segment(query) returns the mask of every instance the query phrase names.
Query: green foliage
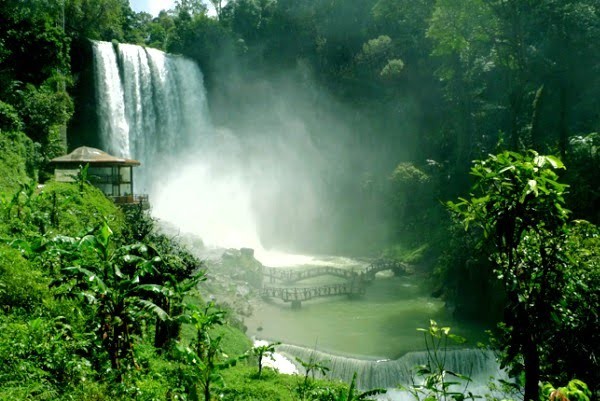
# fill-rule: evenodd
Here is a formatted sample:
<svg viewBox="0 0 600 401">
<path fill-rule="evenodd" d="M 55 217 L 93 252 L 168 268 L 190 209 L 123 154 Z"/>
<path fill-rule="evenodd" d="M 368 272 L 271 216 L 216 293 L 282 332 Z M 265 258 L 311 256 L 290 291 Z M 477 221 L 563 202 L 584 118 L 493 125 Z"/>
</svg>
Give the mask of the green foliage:
<svg viewBox="0 0 600 401">
<path fill-rule="evenodd" d="M 408 248 L 401 244 L 396 244 L 384 250 L 383 257 L 396 260 L 406 263 L 411 264 L 417 264 L 422 263 L 424 259 L 430 246 L 429 244 L 423 244 L 415 248 Z"/>
<path fill-rule="evenodd" d="M 592 394 L 585 383 L 580 380 L 573 379 L 564 387 L 555 388 L 549 383 L 543 384 L 541 387 L 541 392 L 540 401 L 559 401 L 563 400 L 576 401 L 591 401 L 592 397 Z"/>
<path fill-rule="evenodd" d="M 75 37 L 109 41 L 113 39 L 122 40 L 129 28 L 128 19 L 132 17 L 132 12 L 127 2 L 120 0 L 65 0 L 64 16 L 68 23 L 67 27 L 69 35 Z"/>
<path fill-rule="evenodd" d="M 504 152 L 497 155 L 492 155 L 486 160 L 476 162 L 470 173 L 477 179 L 473 189 L 481 197 L 474 197 L 470 200 L 462 199 L 456 203 L 449 202 L 448 206 L 456 213 L 465 217 L 463 222 L 467 230 L 471 222 L 479 224 L 486 236 L 494 236 L 498 248 L 503 252 L 512 251 L 527 230 L 542 224 L 547 230 L 555 230 L 563 225 L 569 212 L 564 207 L 564 196 L 567 186 L 558 182 L 558 176 L 554 170 L 566 168 L 557 157 L 539 155 L 532 150 L 526 155 L 510 152 Z"/>
<path fill-rule="evenodd" d="M 145 277 L 153 274 L 159 258 L 148 255 L 148 248 L 141 244 L 116 247 L 111 243 L 112 231 L 105 223 L 93 234 L 89 234 L 81 238 L 61 237 L 55 244 L 56 250 L 65 255 L 71 265 L 62 269 L 63 277 L 55 281 L 54 285 L 59 287 L 58 295 L 62 297 L 76 297 L 89 303 L 90 324 L 97 337 L 97 341 L 107 353 L 113 369 L 119 382 L 124 369 L 136 364 L 134 357 L 134 336 L 140 333 L 141 326 L 150 318 L 156 316 L 164 320 L 168 317 L 167 313 L 150 300 L 152 293 L 166 293 L 165 287 L 155 284 L 144 284 Z"/>
<path fill-rule="evenodd" d="M 294 390 L 298 385 L 298 381 L 303 379 L 295 375 L 291 375 L 279 374 L 274 371 L 269 369 L 264 371 L 260 379 L 256 379 L 256 367 L 246 366 L 242 363 L 223 372 L 223 376 L 227 386 L 219 390 L 219 398 L 225 401 L 299 401 Z M 314 389 L 311 393 L 312 397 L 311 400 L 320 401 L 334 401 L 336 396 L 344 390 L 347 392 L 348 387 L 344 383 L 314 379 Z"/>
<path fill-rule="evenodd" d="M 5 131 L 13 132 L 22 130 L 23 124 L 15 108 L 11 105 L 7 103 L 0 101 L 0 132 Z"/>
<path fill-rule="evenodd" d="M 347 392 L 343 389 L 340 390 L 334 401 L 352 401 L 371 400 L 369 397 L 381 394 L 385 394 L 387 391 L 384 389 L 374 389 L 363 392 L 358 392 L 356 388 L 356 371 L 353 375 L 349 388 Z"/>
<path fill-rule="evenodd" d="M 229 322 L 228 324 L 217 326 L 211 329 L 212 336 L 219 336 L 222 338 L 221 345 L 223 352 L 228 355 L 240 355 L 248 353 L 252 347 L 252 341 L 246 334 Z"/>
<path fill-rule="evenodd" d="M 35 162 L 36 154 L 32 141 L 22 133 L 18 132 L 10 132 L 2 131 L 0 134 L 0 193 L 12 193 L 19 188 L 20 184 L 27 182 L 34 177 L 34 171 L 33 166 Z"/>
<path fill-rule="evenodd" d="M 0 75 L 0 99 L 14 99 L 14 90 L 24 83 L 29 83 L 35 86 L 40 85 L 57 71 L 67 72 L 69 68 L 69 42 L 63 30 L 54 24 L 50 8 L 52 2 L 32 1 L 25 3 L 13 0 L 8 0 L 0 3 L 0 12 L 3 16 L 3 23 L 0 27 L 0 42 L 3 49 L 4 57 L 0 56 L 2 67 Z M 17 103 L 9 101 L 13 105 Z"/>
<path fill-rule="evenodd" d="M 126 243 L 141 242 L 147 244 L 149 249 L 157 258 L 155 262 L 155 273 L 148 279 L 149 283 L 159 284 L 163 286 L 166 292 L 155 293 L 153 299 L 156 304 L 167 313 L 168 317 L 163 319 L 156 319 L 155 330 L 154 344 L 157 348 L 166 349 L 175 341 L 180 339 L 181 325 L 181 319 L 184 312 L 184 298 L 188 295 L 197 287 L 198 283 L 206 278 L 201 268 L 202 263 L 174 239 L 170 239 L 166 235 L 155 232 L 153 219 L 140 204 L 139 207 L 129 208 L 125 214 L 126 220 L 124 238 Z"/>
<path fill-rule="evenodd" d="M 370 40 L 363 44 L 361 53 L 357 57 L 358 62 L 373 70 L 381 69 L 381 67 L 385 65 L 393 51 L 393 46 L 392 39 L 386 35 L 382 35 L 378 37 Z"/>
<path fill-rule="evenodd" d="M 568 150 L 565 161 L 569 167 L 567 171 L 564 175 L 564 181 L 570 184 L 569 192 L 566 196 L 567 202 L 572 209 L 575 218 L 582 218 L 588 220 L 594 224 L 600 225 L 600 194 L 597 189 L 600 187 L 600 176 L 599 171 L 600 167 L 600 133 L 591 133 L 587 135 L 570 137 Z"/>
<path fill-rule="evenodd" d="M 421 328 L 417 330 L 423 332 L 425 344 L 427 352 L 427 363 L 418 367 L 416 372 L 420 384 L 413 382 L 412 386 L 402 386 L 400 387 L 412 394 L 415 399 L 428 401 L 443 400 L 441 401 L 452 400 L 461 401 L 467 399 L 473 400 L 480 397 L 467 390 L 471 378 L 463 373 L 448 371 L 445 366 L 446 360 L 446 354 L 448 350 L 448 342 L 461 343 L 465 342 L 464 338 L 450 333 L 451 329 L 448 327 L 439 327 L 435 321 L 430 320 L 430 326 L 426 329 Z M 459 390 L 455 388 L 458 386 L 463 388 Z"/>
<path fill-rule="evenodd" d="M 263 345 L 255 346 L 251 349 L 251 354 L 257 358 L 258 366 L 257 379 L 261 377 L 263 365 L 263 358 L 273 358 L 273 354 L 276 346 L 281 344 L 279 341 L 274 343 L 268 343 Z"/>
<path fill-rule="evenodd" d="M 25 124 L 26 132 L 34 141 L 41 142 L 45 140 L 49 133 L 50 128 L 57 125 L 65 125 L 69 120 L 73 114 L 74 108 L 73 102 L 71 98 L 61 85 L 58 85 L 58 89 L 53 87 L 57 81 L 53 79 L 45 82 L 39 89 L 29 84 L 22 93 L 22 99 L 23 105 L 20 109 L 21 117 Z"/>
<path fill-rule="evenodd" d="M 41 272 L 24 258 L 18 250 L 9 248 L 5 245 L 0 245 L 0 303 L 2 310 L 6 313 L 10 313 L 20 309 L 30 313 L 35 309 L 42 306 L 42 301 L 48 292 L 48 286 L 49 282 L 47 278 L 43 276 Z"/>
<path fill-rule="evenodd" d="M 311 96 L 311 110 L 319 110 L 319 125 L 331 102 L 341 105 L 336 114 L 348 124 L 348 136 L 316 130 L 310 133 L 321 149 L 347 141 L 362 152 L 353 159 L 352 176 L 370 175 L 385 184 L 365 189 L 361 180 L 326 178 L 336 189 L 336 199 L 356 203 L 340 212 L 351 222 L 351 236 L 357 236 L 356 211 L 361 211 L 365 233 L 392 231 L 391 241 L 402 244 L 401 257 L 420 259 L 418 250 L 426 237 L 431 245 L 426 255 L 436 255 L 442 242 L 456 250 L 442 262 L 439 277 L 454 282 L 453 293 L 473 295 L 461 303 L 481 304 L 481 297 L 503 300 L 502 293 L 507 292 L 508 316 L 520 316 L 507 324 L 501 343 L 516 351 L 505 356 L 517 366 L 522 365 L 524 337 L 519 325 L 523 319 L 526 333 L 537 332 L 543 377 L 566 383 L 576 373 L 595 389 L 598 385 L 597 347 L 598 227 L 581 222 L 565 226 L 567 204 L 574 216 L 598 224 L 597 190 L 598 164 L 596 134 L 568 138 L 574 133 L 594 132 L 598 125 L 599 10 L 594 0 L 543 0 L 535 2 L 470 0 L 459 2 L 446 0 L 266 1 L 214 1 L 219 19 L 207 16 L 200 1 L 180 1 L 176 12 L 165 12 L 154 18 L 147 14 L 134 14 L 126 0 L 0 1 L 0 189 L 3 205 L 0 233 L 22 252 L 23 257 L 6 247 L 2 276 L 14 284 L 0 286 L 0 294 L 21 307 L 4 308 L 12 315 L 20 308 L 27 313 L 49 303 L 47 289 L 33 286 L 31 300 L 16 283 L 59 276 L 64 256 L 38 254 L 54 233 L 81 236 L 108 218 L 118 238 L 124 224 L 123 213 L 93 187 L 51 183 L 38 191 L 32 177 L 48 178 L 47 161 L 62 151 L 58 127 L 68 121 L 73 109 L 69 81 L 71 40 L 100 39 L 143 43 L 190 56 L 201 64 L 209 85 L 209 95 L 229 107 L 219 119 L 227 125 L 248 97 L 253 107 L 260 102 L 264 76 L 272 77 L 274 71 L 298 80 L 302 87 L 319 87 L 318 96 Z M 481 186 L 469 204 L 457 202 L 457 210 L 472 229 L 462 235 L 450 230 L 446 242 L 446 221 L 435 199 L 450 199 L 467 188 L 466 172 L 470 161 L 494 150 L 503 134 L 511 151 L 534 146 L 540 151 L 559 150 L 570 169 L 560 175 L 570 186 L 568 193 L 547 169 L 557 160 L 502 154 L 478 170 Z M 149 257 L 160 257 L 161 273 L 145 279 L 164 281 L 171 294 L 193 285 L 188 272 L 199 265 L 168 238 L 147 233 L 147 221 L 135 220 L 123 243 L 147 242 Z M 145 379 L 132 373 L 118 392 L 91 379 L 76 384 L 71 399 L 161 398 L 162 381 L 149 374 Z M 0 386 L 1 399 L 57 399 L 64 395 L 47 378 L 46 366 L 28 380 L 12 380 L 10 386 Z M 264 386 L 266 397 L 285 398 L 274 382 L 292 387 L 289 379 L 275 378 L 268 373 L 253 385 Z M 264 399 L 241 375 L 237 383 L 249 392 L 224 391 L 225 398 Z M 174 317 L 181 313 L 167 305 L 167 296 L 155 291 L 152 298 Z M 392 166 L 409 157 L 416 163 L 403 165 L 394 180 L 386 180 Z M 317 386 L 313 398 L 342 395 Z M 250 92 L 240 95 L 238 82 L 250 82 Z M 432 158 L 440 161 L 434 169 L 419 162 Z M 16 131 L 22 130 L 37 141 L 36 145 Z M 163 376 L 178 376 L 163 365 Z M 149 322 L 158 331 L 166 321 Z M 499 174 L 502 165 L 519 167 Z M 289 74 L 300 64 L 303 74 Z M 52 332 L 54 322 L 41 331 Z M 489 241 L 478 244 L 483 233 Z M 28 278 L 19 266 L 33 273 Z M 477 283 L 475 290 L 463 283 Z"/>
<path fill-rule="evenodd" d="M 561 315 L 554 314 L 552 318 L 555 329 L 559 334 L 552 337 L 544 350 L 547 352 L 548 365 L 546 369 L 554 382 L 566 382 L 573 377 L 579 377 L 597 391 L 600 381 L 600 371 L 598 367 L 597 357 L 598 353 L 597 346 L 600 341 L 600 334 L 597 329 L 597 323 L 600 319 L 600 249 L 600 228 L 585 221 L 576 221 L 567 227 L 566 241 L 564 245 L 566 264 L 569 266 L 565 273 L 565 280 L 559 292 L 561 296 L 560 305 L 558 309 Z"/>
<path fill-rule="evenodd" d="M 221 345 L 222 337 L 213 333 L 210 329 L 225 324 L 224 312 L 216 308 L 210 303 L 201 309 L 188 304 L 189 312 L 186 318 L 194 327 L 196 331 L 196 337 L 189 346 L 177 346 L 177 359 L 185 364 L 180 373 L 185 393 L 189 400 L 201 400 L 200 394 L 202 394 L 205 401 L 210 401 L 214 385 L 223 385 L 222 371 L 236 365 L 240 360 L 245 359 L 247 355 L 243 355 L 231 357 L 223 353 Z M 197 391 L 200 384 L 201 392 Z"/>
<path fill-rule="evenodd" d="M 422 184 L 426 184 L 429 180 L 428 174 L 426 174 L 413 164 L 411 163 L 400 163 L 395 169 L 390 179 L 398 185 L 408 189 L 413 185 Z"/>
<path fill-rule="evenodd" d="M 74 177 L 75 181 L 79 188 L 80 193 L 83 194 L 86 185 L 91 185 L 89 178 L 88 172 L 89 168 L 89 163 L 88 163 L 83 166 L 79 166 L 79 168 L 76 176 Z"/>
<path fill-rule="evenodd" d="M 85 185 L 83 193 L 79 193 L 79 187 L 72 183 L 50 181 L 42 188 L 37 199 L 39 209 L 50 216 L 54 215 L 55 229 L 60 233 L 71 236 L 76 236 L 89 231 L 103 222 L 107 219 L 115 232 L 118 236 L 124 225 L 124 217 L 122 211 L 98 189 L 90 185 Z"/>
<path fill-rule="evenodd" d="M 511 364 L 518 371 L 522 368 L 525 373 L 525 400 L 537 400 L 539 377 L 547 371 L 556 352 L 568 352 L 564 348 L 548 349 L 548 345 L 558 338 L 567 338 L 573 333 L 572 328 L 559 326 L 558 322 L 578 320 L 576 308 L 584 300 L 572 303 L 568 301 L 573 292 L 566 290 L 571 285 L 586 287 L 588 279 L 572 276 L 580 262 L 565 252 L 572 239 L 566 225 L 568 213 L 564 205 L 564 194 L 567 186 L 559 183 L 555 170 L 564 168 L 561 161 L 551 156 L 542 156 L 532 151 L 525 155 L 509 152 L 489 156 L 486 160 L 476 162 L 471 172 L 477 179 L 470 198 L 447 204 L 467 229 L 474 226 L 481 230 L 483 237 L 494 245 L 490 257 L 495 266 L 495 272 L 507 296 L 507 304 L 505 312 L 504 332 L 498 344 L 505 352 L 503 362 Z M 566 291 L 555 291 L 559 287 Z"/>
<path fill-rule="evenodd" d="M 420 168 L 413 163 L 403 162 L 396 166 L 389 179 L 390 189 L 389 204 L 395 223 L 395 237 L 411 246 L 418 246 L 422 245 L 422 241 L 421 234 L 426 230 L 425 226 L 432 223 L 428 221 L 431 213 L 437 206 L 433 201 L 433 194 L 436 192 L 435 183 L 430 175 L 426 173 L 424 168 Z M 431 205 L 431 208 L 425 207 Z"/>
<path fill-rule="evenodd" d="M 438 259 L 433 273 L 438 292 L 444 299 L 448 305 L 453 307 L 457 316 L 487 323 L 492 327 L 502 320 L 502 312 L 506 302 L 506 298 L 502 284 L 498 280 L 494 270 L 494 266 L 489 257 L 493 244 L 481 244 L 480 233 L 473 230 L 465 231 L 463 225 L 455 224 L 447 228 L 444 237 L 446 241 L 445 250 Z"/>
<path fill-rule="evenodd" d="M 311 354 L 308 361 L 303 360 L 297 357 L 295 358 L 296 362 L 300 364 L 304 371 L 304 379 L 298 383 L 295 389 L 295 391 L 301 401 L 313 399 L 315 392 L 319 392 L 322 390 L 316 385 L 315 378 L 315 373 L 324 376 L 331 369 L 327 366 L 329 361 L 320 361 L 315 358 L 313 354 Z"/>
<path fill-rule="evenodd" d="M 27 399 L 54 400 L 59 398 L 60 393 L 73 391 L 75 386 L 83 387 L 86 379 L 92 378 L 92 371 L 90 362 L 80 355 L 89 347 L 89 338 L 74 329 L 65 317 L 48 318 L 44 317 L 34 317 L 23 319 L 0 317 L 0 356 L 4 362 L 0 368 L 0 379 L 2 383 L 0 393 L 3 399 Z"/>
<path fill-rule="evenodd" d="M 207 7 L 202 0 L 177 0 L 175 10 L 179 13 L 186 13 L 192 16 L 199 14 L 203 14 L 207 12 Z"/>
<path fill-rule="evenodd" d="M 404 62 L 400 59 L 393 59 L 388 61 L 381 71 L 380 74 L 381 77 L 387 79 L 393 79 L 398 78 L 401 74 L 404 68 Z"/>
</svg>

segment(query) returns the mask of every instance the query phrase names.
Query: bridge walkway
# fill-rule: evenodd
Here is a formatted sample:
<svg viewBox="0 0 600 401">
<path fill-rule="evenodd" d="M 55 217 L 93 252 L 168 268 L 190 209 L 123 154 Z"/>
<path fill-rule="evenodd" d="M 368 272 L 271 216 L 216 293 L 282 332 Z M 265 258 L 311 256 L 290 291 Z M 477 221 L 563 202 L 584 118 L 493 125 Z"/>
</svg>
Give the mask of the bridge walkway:
<svg viewBox="0 0 600 401">
<path fill-rule="evenodd" d="M 277 287 L 265 286 L 260 290 L 261 297 L 276 298 L 288 302 L 292 302 L 292 307 L 299 308 L 302 301 L 307 301 L 315 298 L 338 295 L 359 296 L 364 295 L 367 283 L 374 279 L 377 273 L 386 270 L 391 270 L 397 275 L 410 273 L 410 267 L 403 263 L 391 260 L 378 259 L 365 268 L 359 271 L 328 266 L 322 266 L 309 269 L 289 269 L 263 268 L 263 277 L 268 277 L 271 283 L 277 281 L 285 283 L 292 283 L 306 279 L 326 275 L 336 276 L 347 279 L 347 283 L 324 285 L 309 287 Z"/>
<path fill-rule="evenodd" d="M 263 271 L 263 276 L 269 278 L 271 282 L 278 281 L 280 282 L 291 283 L 319 276 L 329 275 L 349 279 L 354 278 L 358 273 L 352 270 L 344 269 L 331 266 L 323 266 L 307 269 L 291 269 L 269 268 L 265 268 Z"/>
</svg>

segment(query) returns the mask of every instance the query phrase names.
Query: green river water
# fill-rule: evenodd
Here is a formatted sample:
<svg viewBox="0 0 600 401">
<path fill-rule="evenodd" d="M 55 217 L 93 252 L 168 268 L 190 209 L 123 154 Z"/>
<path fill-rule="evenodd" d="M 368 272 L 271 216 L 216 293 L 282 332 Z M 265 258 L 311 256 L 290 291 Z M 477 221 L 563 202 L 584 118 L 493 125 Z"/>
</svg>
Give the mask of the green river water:
<svg viewBox="0 0 600 401">
<path fill-rule="evenodd" d="M 444 302 L 429 295 L 430 290 L 423 285 L 424 279 L 417 274 L 395 278 L 390 272 L 381 272 L 367 288 L 365 296 L 350 300 L 347 296 L 335 296 L 303 302 L 300 309 L 292 309 L 289 303 L 275 300 L 265 300 L 255 305 L 253 315 L 245 321 L 250 336 L 313 348 L 335 354 L 370 359 L 395 359 L 409 352 L 424 349 L 423 334 L 416 329 L 428 327 L 430 318 L 441 324 L 452 327 L 452 331 L 468 339 L 466 346 L 473 348 L 478 341 L 485 340 L 484 327 L 458 322 L 444 306 Z M 304 269 L 316 266 L 328 265 L 351 269 L 361 269 L 365 264 L 348 258 L 330 258 L 306 261 L 292 268 Z M 344 279 L 328 276 L 322 276 L 295 283 L 296 287 L 341 283 Z M 281 286 L 280 284 L 266 282 L 266 285 Z"/>
</svg>

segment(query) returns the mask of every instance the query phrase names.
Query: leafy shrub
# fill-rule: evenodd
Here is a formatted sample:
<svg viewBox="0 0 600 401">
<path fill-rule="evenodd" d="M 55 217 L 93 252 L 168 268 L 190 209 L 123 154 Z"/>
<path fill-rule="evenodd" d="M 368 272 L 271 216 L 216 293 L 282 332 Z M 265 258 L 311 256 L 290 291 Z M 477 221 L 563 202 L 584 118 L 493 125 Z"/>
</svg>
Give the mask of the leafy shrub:
<svg viewBox="0 0 600 401">
<path fill-rule="evenodd" d="M 28 135 L 34 140 L 38 142 L 43 142 L 51 127 L 66 124 L 73 114 L 74 108 L 73 102 L 67 92 L 60 90 L 56 90 L 50 82 L 45 82 L 40 88 L 36 88 L 32 85 L 27 85 L 26 90 L 22 92 L 23 107 L 20 109 L 22 118 L 25 123 L 25 128 Z"/>
<path fill-rule="evenodd" d="M 37 270 L 25 259 L 21 255 L 19 251 L 10 248 L 4 245 L 0 245 L 0 305 L 6 312 L 10 312 L 18 308 L 31 312 L 35 307 L 40 305 L 43 297 L 47 292 L 47 281 L 38 270 Z"/>
<path fill-rule="evenodd" d="M 564 387 L 555 388 L 549 383 L 544 384 L 541 389 L 541 395 L 540 400 L 559 401 L 567 400 L 570 401 L 591 401 L 592 394 L 587 385 L 582 380 L 573 379 Z"/>
<path fill-rule="evenodd" d="M 600 224 L 600 192 L 597 190 L 600 186 L 600 175 L 598 174 L 600 163 L 600 133 L 591 133 L 585 136 L 575 136 L 570 138 L 568 152 L 566 156 L 565 164 L 568 166 L 568 170 L 564 173 L 564 179 L 570 186 L 569 191 L 566 195 L 567 203 L 574 213 L 574 217 L 585 219 L 597 225 Z"/>
<path fill-rule="evenodd" d="M 88 231 L 96 227 L 106 220 L 115 234 L 120 234 L 124 225 L 124 217 L 122 211 L 98 189 L 90 185 L 85 185 L 82 193 L 76 184 L 51 181 L 44 186 L 36 200 L 39 209 L 50 214 L 55 214 L 56 222 L 55 230 L 65 235 L 75 236 Z"/>
<path fill-rule="evenodd" d="M 88 361 L 79 355 L 86 344 L 85 338 L 73 331 L 63 318 L 47 318 L 40 317 L 24 321 L 8 318 L 0 319 L 0 358 L 3 362 L 0 366 L 0 399 L 21 399 L 54 400 L 59 398 L 58 394 L 70 390 L 84 381 L 91 375 L 91 367 Z"/>
<path fill-rule="evenodd" d="M 20 184 L 29 181 L 30 178 L 34 178 L 35 173 L 34 168 L 36 157 L 36 152 L 32 141 L 24 134 L 20 132 L 8 132 L 0 130 L 0 192 L 11 193 L 17 190 Z"/>
<path fill-rule="evenodd" d="M 12 105 L 8 104 L 4 102 L 0 101 L 0 131 L 19 131 L 22 129 L 23 125 L 17 112 Z"/>
</svg>

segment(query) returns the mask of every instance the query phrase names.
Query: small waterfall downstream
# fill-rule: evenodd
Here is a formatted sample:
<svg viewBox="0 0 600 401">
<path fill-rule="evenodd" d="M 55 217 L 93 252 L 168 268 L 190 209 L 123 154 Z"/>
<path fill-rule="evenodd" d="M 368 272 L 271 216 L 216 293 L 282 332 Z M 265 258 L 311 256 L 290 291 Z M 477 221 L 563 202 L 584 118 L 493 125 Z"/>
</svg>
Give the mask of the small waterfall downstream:
<svg viewBox="0 0 600 401">
<path fill-rule="evenodd" d="M 399 385 L 410 385 L 414 378 L 418 383 L 418 378 L 415 377 L 415 366 L 427 364 L 427 353 L 424 351 L 408 353 L 396 360 L 368 360 L 334 355 L 299 346 L 283 344 L 277 347 L 277 352 L 287 357 L 292 361 L 298 358 L 303 361 L 321 362 L 331 370 L 327 373 L 328 377 L 342 380 L 348 383 L 352 380 L 352 376 L 356 371 L 357 377 L 357 385 L 362 389 L 383 388 L 393 388 Z M 491 378 L 501 378 L 506 379 L 506 374 L 500 369 L 493 352 L 487 350 L 469 349 L 448 349 L 445 358 L 445 368 L 450 371 L 456 372 L 470 377 L 476 387 L 485 387 Z"/>
</svg>

